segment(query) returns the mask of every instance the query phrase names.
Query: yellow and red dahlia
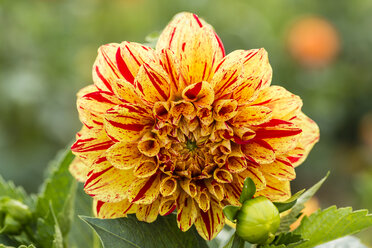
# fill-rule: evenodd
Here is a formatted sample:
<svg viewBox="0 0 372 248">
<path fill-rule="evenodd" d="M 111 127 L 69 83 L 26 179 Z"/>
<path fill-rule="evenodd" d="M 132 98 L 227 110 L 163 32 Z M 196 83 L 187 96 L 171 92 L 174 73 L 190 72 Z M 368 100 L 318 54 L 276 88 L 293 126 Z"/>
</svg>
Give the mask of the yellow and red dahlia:
<svg viewBox="0 0 372 248">
<path fill-rule="evenodd" d="M 302 163 L 319 136 L 318 126 L 301 112 L 302 100 L 280 86 L 270 86 L 272 72 L 265 49 L 239 50 L 226 55 L 221 41 L 211 26 L 192 13 L 182 13 L 175 16 L 161 34 L 155 49 L 134 42 L 112 43 L 100 47 L 93 68 L 93 84 L 84 88 L 78 93 L 77 107 L 83 126 L 72 149 L 77 158 L 71 166 L 72 173 L 80 180 L 85 181 L 85 191 L 95 199 L 96 215 L 101 218 L 117 218 L 134 212 L 139 220 L 149 222 L 155 221 L 158 215 L 167 215 L 177 210 L 178 227 L 185 232 L 194 224 L 200 235 L 207 240 L 213 239 L 225 224 L 222 209 L 225 205 L 240 205 L 239 198 L 245 177 L 251 177 L 257 186 L 256 196 L 263 195 L 273 201 L 279 201 L 290 197 L 289 181 L 295 178 L 295 167 Z"/>
</svg>

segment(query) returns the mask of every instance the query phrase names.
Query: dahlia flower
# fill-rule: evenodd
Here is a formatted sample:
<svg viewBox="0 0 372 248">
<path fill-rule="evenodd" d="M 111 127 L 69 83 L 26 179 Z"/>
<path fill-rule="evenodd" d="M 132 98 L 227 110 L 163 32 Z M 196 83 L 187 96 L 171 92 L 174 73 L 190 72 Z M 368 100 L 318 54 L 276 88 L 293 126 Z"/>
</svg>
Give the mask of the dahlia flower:
<svg viewBox="0 0 372 248">
<path fill-rule="evenodd" d="M 258 191 L 255 196 L 263 195 L 272 201 L 286 200 L 290 195 L 290 181 L 295 178 L 295 167 L 302 163 L 319 136 L 318 126 L 301 111 L 302 100 L 279 86 L 270 86 L 272 71 L 265 49 L 238 50 L 226 55 L 221 41 L 211 26 L 194 14 L 180 12 L 161 33 L 155 49 L 134 42 L 111 43 L 100 47 L 93 68 L 93 84 L 79 90 L 77 104 L 80 119 L 83 125 L 71 149 L 77 157 L 70 169 L 77 179 L 85 182 L 85 192 L 94 198 L 96 215 L 100 218 L 116 218 L 135 213 L 140 221 L 153 222 L 159 215 L 163 216 L 176 211 L 178 227 L 185 232 L 193 225 L 204 239 L 213 239 L 223 227 L 225 220 L 222 209 L 226 205 L 240 205 L 239 198 L 245 177 L 251 177 Z"/>
</svg>

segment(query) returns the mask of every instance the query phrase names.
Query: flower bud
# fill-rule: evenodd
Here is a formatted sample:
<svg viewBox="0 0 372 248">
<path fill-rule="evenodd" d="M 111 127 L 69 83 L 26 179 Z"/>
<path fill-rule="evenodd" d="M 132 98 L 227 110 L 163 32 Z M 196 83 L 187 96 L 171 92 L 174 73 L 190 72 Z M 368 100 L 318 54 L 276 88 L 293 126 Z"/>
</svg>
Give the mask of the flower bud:
<svg viewBox="0 0 372 248">
<path fill-rule="evenodd" d="M 245 240 L 253 244 L 267 244 L 273 241 L 276 232 L 279 227 L 280 223 L 280 218 L 278 210 L 272 202 L 265 197 L 259 195 L 259 197 L 245 201 L 237 215 L 237 222 L 236 231 L 239 236 Z"/>
<path fill-rule="evenodd" d="M 0 201 L 0 211 L 6 215 L 4 216 L 10 216 L 15 220 L 16 220 L 22 224 L 24 224 L 28 222 L 31 218 L 31 212 L 28 206 L 17 200 L 6 197 L 7 198 L 2 198 Z"/>
<path fill-rule="evenodd" d="M 10 215 L 6 215 L 1 226 L 0 233 L 8 234 L 12 234 L 15 235 L 20 233 L 22 228 L 22 224 L 16 220 L 11 216 Z"/>
</svg>

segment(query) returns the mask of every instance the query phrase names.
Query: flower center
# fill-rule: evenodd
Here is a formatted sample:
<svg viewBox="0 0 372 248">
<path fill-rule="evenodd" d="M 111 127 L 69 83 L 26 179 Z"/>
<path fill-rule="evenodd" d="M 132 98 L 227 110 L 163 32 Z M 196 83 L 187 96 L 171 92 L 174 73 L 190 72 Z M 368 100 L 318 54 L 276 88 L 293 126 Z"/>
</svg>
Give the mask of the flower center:
<svg viewBox="0 0 372 248">
<path fill-rule="evenodd" d="M 189 139 L 186 141 L 186 147 L 189 151 L 193 151 L 198 147 L 196 143 L 196 141 L 193 141 Z"/>
</svg>

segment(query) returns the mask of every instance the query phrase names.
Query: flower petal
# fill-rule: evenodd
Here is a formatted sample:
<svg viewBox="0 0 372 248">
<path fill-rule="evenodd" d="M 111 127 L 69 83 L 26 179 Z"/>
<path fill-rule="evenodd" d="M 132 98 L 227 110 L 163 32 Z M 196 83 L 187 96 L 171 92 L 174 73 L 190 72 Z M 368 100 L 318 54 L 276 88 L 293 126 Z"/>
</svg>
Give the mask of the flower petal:
<svg viewBox="0 0 372 248">
<path fill-rule="evenodd" d="M 124 79 L 130 83 L 134 84 L 134 80 L 142 64 L 146 63 L 150 63 L 158 61 L 155 51 L 150 47 L 138 43 L 125 41 L 120 44 L 120 48 L 116 52 L 116 60 L 118 69 Z"/>
<path fill-rule="evenodd" d="M 255 139 L 246 144 L 241 145 L 242 152 L 243 152 L 248 159 L 252 159 L 256 162 L 260 164 L 270 163 L 274 161 L 275 160 L 275 156 L 274 149 L 266 142 L 262 140 L 257 140 Z"/>
<path fill-rule="evenodd" d="M 271 87 L 264 89 L 260 92 L 258 98 L 251 104 L 257 106 L 264 106 L 270 108 L 272 111 L 272 118 L 276 119 L 289 120 L 300 112 L 302 106 L 302 102 L 301 98 L 291 93 L 282 87 L 278 86 L 271 86 Z"/>
<path fill-rule="evenodd" d="M 224 184 L 225 199 L 232 205 L 239 206 L 241 205 L 240 201 L 239 201 L 242 190 L 242 186 L 241 188 L 238 183 L 232 183 L 228 184 Z"/>
<path fill-rule="evenodd" d="M 134 168 L 133 172 L 136 177 L 143 178 L 149 177 L 156 173 L 158 169 L 159 165 L 156 159 L 154 158 L 144 158 L 146 159 L 142 159 L 140 163 Z"/>
<path fill-rule="evenodd" d="M 261 195 L 267 197 L 269 200 L 274 201 L 279 201 L 277 202 L 283 201 L 289 198 L 291 194 L 289 181 L 286 181 L 280 180 L 268 174 L 264 174 L 264 175 L 266 182 L 266 188 L 262 190 L 257 192 L 255 196 L 259 196 Z"/>
<path fill-rule="evenodd" d="M 118 202 L 112 203 L 108 203 L 100 201 L 95 200 L 93 204 L 94 206 L 94 210 L 95 214 L 98 218 L 107 219 L 118 218 L 127 216 L 127 214 L 135 213 L 137 209 L 137 205 L 129 202 L 126 198 L 125 200 Z"/>
<path fill-rule="evenodd" d="M 292 180 L 296 178 L 296 174 L 293 165 L 291 164 L 289 160 L 284 157 L 277 157 L 275 161 L 273 163 L 269 164 L 262 164 L 259 168 L 260 171 L 266 174 L 270 174 L 271 176 L 275 177 L 280 180 L 285 180 L 287 181 Z"/>
<path fill-rule="evenodd" d="M 143 104 L 143 103 L 139 96 L 139 93 L 132 83 L 129 82 L 124 79 L 119 79 L 115 81 L 114 82 L 113 87 L 113 91 L 116 96 L 122 101 L 128 103 L 139 104 Z"/>
<path fill-rule="evenodd" d="M 319 139 L 319 128 L 316 123 L 304 114 L 305 113 L 300 112 L 295 119 L 292 120 L 293 123 L 302 129 L 302 132 L 298 140 L 298 143 L 296 148 L 288 153 L 287 157 L 292 163 L 294 167 L 300 165 L 306 158 L 310 151 L 314 145 Z"/>
<path fill-rule="evenodd" d="M 176 208 L 176 200 L 172 197 L 163 197 L 162 196 L 161 201 L 159 208 L 159 213 L 161 216 L 165 216 L 173 212 Z"/>
<path fill-rule="evenodd" d="M 262 48 L 260 49 L 254 49 L 246 51 L 238 50 L 233 52 L 231 56 L 235 55 L 237 63 L 243 63 L 242 77 L 241 82 L 234 91 L 232 98 L 238 101 L 238 103 L 243 104 L 252 101 L 259 94 L 260 90 L 265 88 L 269 86 L 271 82 L 272 70 L 268 60 L 268 56 L 266 50 Z"/>
<path fill-rule="evenodd" d="M 137 211 L 136 212 L 136 216 L 139 221 L 144 221 L 150 223 L 155 221 L 156 220 L 159 213 L 160 200 L 159 198 L 152 203 L 148 205 L 141 205 L 143 204 L 138 205 Z"/>
<path fill-rule="evenodd" d="M 140 204 L 150 204 L 154 202 L 158 196 L 159 195 L 160 181 L 160 174 L 157 173 L 150 177 L 144 178 L 136 178 L 136 179 L 132 181 L 132 184 L 128 191 L 128 198 L 130 202 Z"/>
<path fill-rule="evenodd" d="M 153 106 L 155 102 L 162 101 L 167 101 L 170 96 L 170 80 L 168 75 L 160 65 L 154 63 L 150 64 L 144 63 L 139 70 L 137 75 L 135 79 L 135 85 L 137 89 L 142 100 L 149 105 Z"/>
<path fill-rule="evenodd" d="M 116 143 L 112 146 L 106 151 L 106 157 L 107 159 L 115 168 L 120 169 L 130 169 L 139 165 L 142 158 L 143 157 L 137 147 L 137 143 L 118 142 L 120 143 Z"/>
<path fill-rule="evenodd" d="M 102 154 L 115 143 L 109 138 L 104 130 L 100 129 L 86 129 L 88 130 L 83 129 L 79 134 L 79 137 L 76 142 L 72 145 L 71 149 L 74 154 L 84 161 L 85 164 L 90 165 Z"/>
<path fill-rule="evenodd" d="M 188 86 L 183 90 L 182 95 L 183 99 L 187 101 L 192 102 L 196 105 L 200 107 L 209 107 L 214 101 L 214 94 L 213 90 L 211 86 L 208 82 L 203 81 L 198 83 L 192 84 Z"/>
<path fill-rule="evenodd" d="M 203 212 L 202 210 L 199 211 L 199 215 L 195 222 L 195 226 L 200 236 L 207 240 L 211 240 L 217 236 L 217 235 L 222 229 L 224 225 L 224 217 L 221 206 L 213 199 L 212 201 L 211 199 L 211 204 L 210 208 L 207 212 Z"/>
<path fill-rule="evenodd" d="M 139 105 L 126 103 L 127 104 L 118 105 L 108 110 L 105 115 L 105 123 L 104 121 L 106 131 L 110 138 L 111 138 L 115 141 L 125 141 L 129 142 L 137 140 L 146 132 L 151 129 L 154 122 L 149 111 L 145 108 Z"/>
<path fill-rule="evenodd" d="M 107 110 L 113 107 L 122 103 L 113 93 L 106 91 L 96 91 L 87 94 L 77 99 L 77 105 L 79 112 L 79 116 L 82 122 L 87 124 L 92 123 L 89 125 L 96 126 L 102 126 L 103 122 L 103 117 Z"/>
<path fill-rule="evenodd" d="M 87 177 L 87 175 L 90 170 L 89 166 L 85 165 L 80 158 L 76 157 L 75 157 L 73 161 L 71 163 L 69 167 L 69 170 L 70 172 L 73 176 L 76 179 L 80 182 L 85 182 Z"/>
<path fill-rule="evenodd" d="M 231 120 L 232 125 L 236 127 L 255 125 L 258 125 L 262 123 L 266 122 L 270 120 L 272 116 L 271 109 L 263 106 L 252 106 L 244 105 L 240 107 L 239 106 L 237 115 Z"/>
<path fill-rule="evenodd" d="M 111 43 L 101 46 L 98 50 L 98 55 L 93 66 L 92 74 L 93 76 L 93 80 L 97 88 L 103 91 L 108 91 L 112 92 L 112 82 L 119 78 L 123 77 L 122 76 L 117 67 L 116 58 L 116 53 L 119 48 L 119 44 L 115 43 Z"/>
<path fill-rule="evenodd" d="M 169 75 L 171 90 L 171 94 L 175 97 L 179 97 L 182 91 L 182 90 L 185 86 L 180 78 L 180 62 L 179 60 L 172 50 L 168 49 L 162 49 L 159 56 L 164 70 Z"/>
<path fill-rule="evenodd" d="M 182 192 L 179 196 L 177 200 L 177 223 L 180 230 L 184 231 L 184 232 L 188 230 L 194 223 L 197 216 L 197 211 L 193 198 L 189 197 L 186 193 Z"/>
<path fill-rule="evenodd" d="M 93 197 L 98 200 L 106 202 L 118 202 L 124 200 L 128 194 L 128 190 L 131 185 L 134 178 L 133 174 L 131 170 L 119 170 L 114 167 L 109 163 L 105 157 L 99 157 L 92 166 L 93 170 L 88 173 L 86 181 L 84 187 L 85 192 Z"/>
<path fill-rule="evenodd" d="M 276 155 L 282 154 L 287 152 L 295 148 L 298 140 L 302 131 L 302 130 L 292 123 L 276 119 L 272 119 L 272 120 L 266 123 L 257 126 L 254 130 L 256 134 L 255 140 L 262 140 L 268 143 L 274 150 Z"/>
<path fill-rule="evenodd" d="M 181 63 L 184 78 L 188 84 L 196 83 L 204 80 L 207 81 L 213 76 L 214 69 L 218 63 L 225 55 L 224 49 L 222 43 L 219 38 L 215 33 L 210 25 L 199 19 L 197 15 L 190 13 L 180 13 L 173 18 L 173 19 L 164 30 L 160 36 L 155 50 L 161 50 L 165 48 L 168 48 L 176 54 Z"/>
</svg>

